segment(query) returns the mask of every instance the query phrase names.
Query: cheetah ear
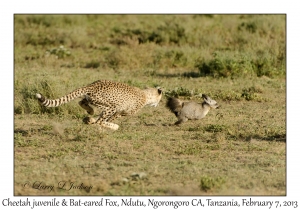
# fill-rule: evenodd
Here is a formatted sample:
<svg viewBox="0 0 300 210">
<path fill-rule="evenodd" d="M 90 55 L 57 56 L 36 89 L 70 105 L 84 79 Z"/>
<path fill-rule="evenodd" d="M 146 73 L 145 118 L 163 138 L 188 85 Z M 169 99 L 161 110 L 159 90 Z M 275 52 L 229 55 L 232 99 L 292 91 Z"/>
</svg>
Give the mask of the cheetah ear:
<svg viewBox="0 0 300 210">
<path fill-rule="evenodd" d="M 161 87 L 157 87 L 158 93 L 161 94 L 162 94 L 163 91 Z"/>
</svg>

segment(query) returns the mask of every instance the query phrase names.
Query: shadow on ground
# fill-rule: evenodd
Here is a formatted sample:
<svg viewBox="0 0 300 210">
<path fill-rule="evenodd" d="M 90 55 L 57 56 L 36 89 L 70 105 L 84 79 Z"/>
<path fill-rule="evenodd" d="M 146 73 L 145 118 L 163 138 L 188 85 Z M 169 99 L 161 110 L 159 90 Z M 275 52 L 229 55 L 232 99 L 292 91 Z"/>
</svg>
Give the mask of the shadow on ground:
<svg viewBox="0 0 300 210">
<path fill-rule="evenodd" d="M 167 74 L 163 74 L 157 73 L 156 76 L 163 77 L 171 78 L 176 77 L 180 77 L 193 78 L 204 77 L 208 75 L 199 74 L 201 73 L 198 72 L 184 72 L 186 73 L 181 73 L 169 74 L 165 73 Z"/>
<path fill-rule="evenodd" d="M 246 139 L 247 141 L 251 141 L 251 139 L 256 139 L 268 141 L 273 141 L 286 142 L 286 134 L 274 134 L 276 135 L 272 135 L 265 137 L 263 137 L 259 135 L 252 135 L 247 137 Z"/>
</svg>

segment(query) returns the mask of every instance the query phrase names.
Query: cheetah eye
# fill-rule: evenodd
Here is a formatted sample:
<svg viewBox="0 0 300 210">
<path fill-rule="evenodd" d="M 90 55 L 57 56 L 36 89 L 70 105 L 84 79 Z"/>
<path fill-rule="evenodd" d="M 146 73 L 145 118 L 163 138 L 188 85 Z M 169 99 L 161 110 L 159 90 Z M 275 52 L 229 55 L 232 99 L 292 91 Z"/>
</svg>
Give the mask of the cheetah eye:
<svg viewBox="0 0 300 210">
<path fill-rule="evenodd" d="M 162 93 L 162 89 L 160 88 L 158 88 L 158 93 L 161 94 Z"/>
</svg>

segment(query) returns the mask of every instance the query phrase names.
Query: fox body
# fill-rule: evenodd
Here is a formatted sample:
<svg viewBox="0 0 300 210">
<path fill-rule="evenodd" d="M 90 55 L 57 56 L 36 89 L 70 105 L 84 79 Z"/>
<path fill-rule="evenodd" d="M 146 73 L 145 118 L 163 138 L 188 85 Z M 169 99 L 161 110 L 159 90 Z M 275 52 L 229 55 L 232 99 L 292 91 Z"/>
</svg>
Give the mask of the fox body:
<svg viewBox="0 0 300 210">
<path fill-rule="evenodd" d="M 203 102 L 199 104 L 199 103 L 192 101 L 187 101 L 189 102 L 182 101 L 177 98 L 169 98 L 166 105 L 176 116 L 178 119 L 178 121 L 174 123 L 176 124 L 180 124 L 185 122 L 189 120 L 199 120 L 205 117 L 210 110 L 211 108 L 215 109 L 219 107 L 219 106 L 216 101 L 211 99 L 211 98 L 204 94 L 202 94 L 202 98 L 205 100 Z"/>
</svg>

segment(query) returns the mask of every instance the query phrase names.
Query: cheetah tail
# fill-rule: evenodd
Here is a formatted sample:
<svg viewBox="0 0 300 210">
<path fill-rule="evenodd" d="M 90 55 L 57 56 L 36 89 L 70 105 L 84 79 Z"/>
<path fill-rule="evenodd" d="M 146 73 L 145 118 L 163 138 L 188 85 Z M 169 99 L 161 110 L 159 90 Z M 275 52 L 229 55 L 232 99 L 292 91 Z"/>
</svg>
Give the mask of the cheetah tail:
<svg viewBox="0 0 300 210">
<path fill-rule="evenodd" d="M 80 89 L 75 90 L 72 92 L 58 99 L 55 99 L 53 100 L 45 98 L 42 94 L 37 93 L 36 96 L 36 97 L 41 105 L 47 107 L 56 107 L 62 105 L 62 104 L 70 102 L 70 101 L 75 99 L 81 96 L 86 94 L 85 90 L 82 88 L 78 88 Z"/>
<path fill-rule="evenodd" d="M 177 98 L 171 97 L 173 98 L 169 98 L 167 101 L 166 105 L 170 110 L 172 112 L 177 116 L 178 114 L 178 112 L 180 112 L 183 106 L 183 102 L 181 101 Z"/>
</svg>

